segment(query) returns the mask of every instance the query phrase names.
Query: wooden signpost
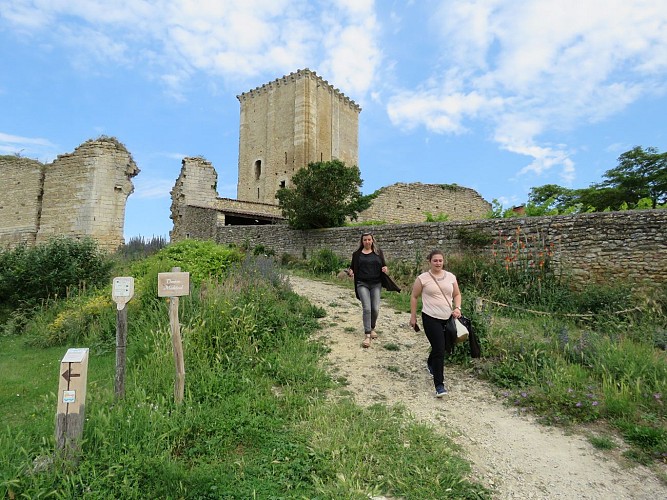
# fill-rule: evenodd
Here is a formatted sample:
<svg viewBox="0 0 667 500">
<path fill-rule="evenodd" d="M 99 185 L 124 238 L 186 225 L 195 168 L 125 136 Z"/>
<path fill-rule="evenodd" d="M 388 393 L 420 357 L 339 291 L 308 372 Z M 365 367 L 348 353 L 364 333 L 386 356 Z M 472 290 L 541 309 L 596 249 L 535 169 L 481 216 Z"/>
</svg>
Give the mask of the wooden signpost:
<svg viewBox="0 0 667 500">
<path fill-rule="evenodd" d="M 83 434 L 83 429 L 85 418 L 85 405 L 89 348 L 70 348 L 61 361 L 59 382 L 55 437 L 57 450 L 63 451 L 66 457 L 72 458 L 77 455 L 80 450 L 80 440 Z"/>
<path fill-rule="evenodd" d="M 174 394 L 176 403 L 179 404 L 183 402 L 184 392 L 185 372 L 183 351 L 178 314 L 179 296 L 185 296 L 190 294 L 189 285 L 189 272 L 180 272 L 180 267 L 174 267 L 171 272 L 158 274 L 158 297 L 169 297 L 170 303 L 169 314 L 176 373 L 175 380 Z"/>
<path fill-rule="evenodd" d="M 127 311 L 126 304 L 134 295 L 134 277 L 117 277 L 113 279 L 112 292 L 112 299 L 116 303 L 117 307 L 116 342 L 116 361 L 115 384 L 115 396 L 118 398 L 123 398 L 125 393 L 125 377 L 126 357 L 127 335 Z"/>
</svg>

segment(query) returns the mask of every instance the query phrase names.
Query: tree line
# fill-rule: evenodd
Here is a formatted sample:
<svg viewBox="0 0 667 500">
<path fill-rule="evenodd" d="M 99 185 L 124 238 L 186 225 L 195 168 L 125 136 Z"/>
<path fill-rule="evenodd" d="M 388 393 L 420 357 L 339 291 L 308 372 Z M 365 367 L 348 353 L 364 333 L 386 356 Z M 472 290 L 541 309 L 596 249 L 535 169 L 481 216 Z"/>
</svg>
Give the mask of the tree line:
<svg viewBox="0 0 667 500">
<path fill-rule="evenodd" d="M 603 175 L 603 180 L 586 188 L 572 189 L 553 184 L 549 184 L 532 188 L 522 211 L 518 212 L 512 208 L 505 209 L 497 200 L 493 200 L 489 218 L 499 218 L 519 215 L 532 216 L 554 215 L 635 209 L 667 208 L 667 153 L 660 153 L 657 148 L 637 146 L 619 156 L 617 166 L 606 171 Z M 363 195 L 360 190 L 363 183 L 358 166 L 348 166 L 340 160 L 312 163 L 296 172 L 292 178 L 293 187 L 280 188 L 276 195 L 280 207 L 290 226 L 296 229 L 311 229 L 344 226 L 347 219 L 356 220 L 359 213 L 369 207 L 375 195 Z"/>
</svg>

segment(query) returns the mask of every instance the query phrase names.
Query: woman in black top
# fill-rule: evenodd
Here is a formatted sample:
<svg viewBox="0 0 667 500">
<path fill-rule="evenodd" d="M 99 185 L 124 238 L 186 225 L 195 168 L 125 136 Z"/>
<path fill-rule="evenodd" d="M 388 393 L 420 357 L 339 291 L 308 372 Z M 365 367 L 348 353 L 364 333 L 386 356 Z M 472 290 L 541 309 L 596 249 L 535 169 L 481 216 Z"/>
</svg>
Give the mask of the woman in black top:
<svg viewBox="0 0 667 500">
<path fill-rule="evenodd" d="M 355 291 L 356 297 L 362 302 L 362 314 L 365 336 L 362 346 L 366 348 L 371 346 L 371 340 L 377 338 L 375 327 L 379 313 L 381 289 L 386 276 L 387 268 L 382 251 L 376 247 L 373 235 L 365 232 L 361 237 L 359 248 L 353 253 L 349 274 L 354 277 Z"/>
</svg>

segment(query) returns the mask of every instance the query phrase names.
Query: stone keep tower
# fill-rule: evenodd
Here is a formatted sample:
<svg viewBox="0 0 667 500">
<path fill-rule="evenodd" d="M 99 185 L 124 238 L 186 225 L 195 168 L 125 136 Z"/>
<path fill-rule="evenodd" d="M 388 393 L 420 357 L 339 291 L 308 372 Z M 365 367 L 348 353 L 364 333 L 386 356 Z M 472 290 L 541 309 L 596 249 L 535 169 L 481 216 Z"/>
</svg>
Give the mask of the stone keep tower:
<svg viewBox="0 0 667 500">
<path fill-rule="evenodd" d="M 276 204 L 275 194 L 280 187 L 289 187 L 293 173 L 311 163 L 339 159 L 349 166 L 358 165 L 358 119 L 361 109 L 358 105 L 312 71 L 302 69 L 237 96 L 240 102 L 240 128 L 237 199 L 243 201 Z"/>
</svg>

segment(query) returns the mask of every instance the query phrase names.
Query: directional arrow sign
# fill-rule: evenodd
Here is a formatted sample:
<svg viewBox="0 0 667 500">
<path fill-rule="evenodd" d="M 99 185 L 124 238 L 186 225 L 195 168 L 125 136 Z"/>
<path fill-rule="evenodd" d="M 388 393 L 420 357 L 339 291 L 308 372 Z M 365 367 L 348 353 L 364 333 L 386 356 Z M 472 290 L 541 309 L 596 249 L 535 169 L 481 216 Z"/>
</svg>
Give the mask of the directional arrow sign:
<svg viewBox="0 0 667 500">
<path fill-rule="evenodd" d="M 78 377 L 80 377 L 80 374 L 77 374 L 71 373 L 70 369 L 67 369 L 66 371 L 62 373 L 62 377 L 67 381 L 69 382 L 71 378 Z"/>
</svg>

